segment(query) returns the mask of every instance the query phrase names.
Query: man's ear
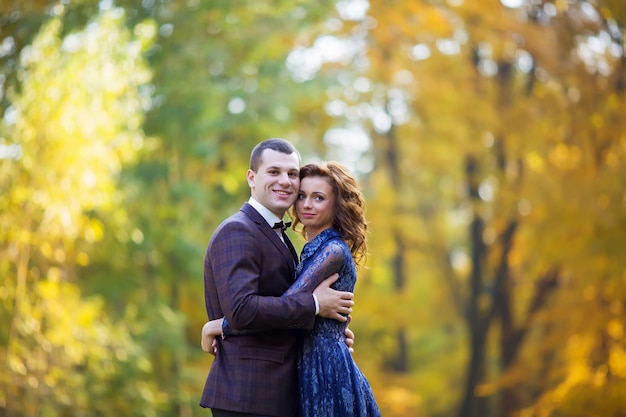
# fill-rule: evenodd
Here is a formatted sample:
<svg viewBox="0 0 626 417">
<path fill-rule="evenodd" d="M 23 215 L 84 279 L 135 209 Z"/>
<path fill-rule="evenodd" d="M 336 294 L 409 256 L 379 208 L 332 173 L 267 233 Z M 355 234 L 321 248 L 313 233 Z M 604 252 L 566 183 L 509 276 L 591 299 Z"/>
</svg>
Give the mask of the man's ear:
<svg viewBox="0 0 626 417">
<path fill-rule="evenodd" d="M 246 174 L 247 181 L 250 188 L 253 188 L 255 184 L 255 177 L 256 173 L 250 169 L 249 168 Z"/>
</svg>

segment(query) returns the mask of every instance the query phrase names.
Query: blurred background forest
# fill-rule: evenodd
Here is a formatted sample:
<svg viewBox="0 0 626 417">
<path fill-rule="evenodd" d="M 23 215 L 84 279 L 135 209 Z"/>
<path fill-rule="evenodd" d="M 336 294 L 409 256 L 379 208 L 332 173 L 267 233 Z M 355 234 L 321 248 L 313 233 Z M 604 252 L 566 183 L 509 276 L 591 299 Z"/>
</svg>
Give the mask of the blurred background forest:
<svg viewBox="0 0 626 417">
<path fill-rule="evenodd" d="M 368 268 L 360 272 L 352 326 L 357 336 L 355 358 L 372 385 L 385 417 L 626 417 L 626 339 L 624 334 L 626 293 L 626 5 L 623 0 L 336 0 L 101 0 L 0 0 L 0 416 L 209 416 L 197 404 L 212 357 L 199 349 L 200 329 L 205 320 L 202 273 L 204 251 L 215 225 L 240 207 L 250 193 L 244 178 L 251 147 L 267 137 L 284 137 L 299 147 L 305 162 L 323 158 L 342 161 L 356 174 L 367 197 L 370 230 Z"/>
</svg>

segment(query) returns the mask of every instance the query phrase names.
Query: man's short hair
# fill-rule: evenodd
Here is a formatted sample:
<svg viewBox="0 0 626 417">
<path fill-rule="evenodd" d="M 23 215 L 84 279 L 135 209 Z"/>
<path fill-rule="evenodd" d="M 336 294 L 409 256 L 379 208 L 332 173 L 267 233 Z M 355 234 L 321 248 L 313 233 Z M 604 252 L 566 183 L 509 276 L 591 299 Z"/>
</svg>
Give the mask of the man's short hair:
<svg viewBox="0 0 626 417">
<path fill-rule="evenodd" d="M 262 162 L 262 154 L 264 150 L 269 149 L 289 155 L 293 153 L 296 153 L 298 157 L 299 165 L 301 165 L 301 157 L 298 151 L 291 143 L 284 139 L 280 138 L 270 138 L 258 143 L 252 150 L 250 158 L 250 170 L 256 172 L 261 164 Z"/>
</svg>

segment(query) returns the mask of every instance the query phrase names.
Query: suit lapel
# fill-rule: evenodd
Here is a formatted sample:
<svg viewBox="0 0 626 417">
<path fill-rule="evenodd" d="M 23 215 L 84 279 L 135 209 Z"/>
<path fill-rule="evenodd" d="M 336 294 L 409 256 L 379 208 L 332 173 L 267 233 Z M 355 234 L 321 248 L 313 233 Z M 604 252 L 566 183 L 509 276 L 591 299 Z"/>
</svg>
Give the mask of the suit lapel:
<svg viewBox="0 0 626 417">
<path fill-rule="evenodd" d="M 291 254 L 296 265 L 297 265 L 298 261 L 298 255 L 294 247 L 287 234 L 283 231 L 282 234 L 284 240 Z"/>
<path fill-rule="evenodd" d="M 289 268 L 293 276 L 295 277 L 295 267 L 298 261 L 298 256 L 294 247 L 286 234 L 283 231 L 284 244 L 274 229 L 271 228 L 266 221 L 256 209 L 246 202 L 241 210 L 247 215 L 259 226 L 259 230 L 273 243 L 288 262 Z"/>
</svg>

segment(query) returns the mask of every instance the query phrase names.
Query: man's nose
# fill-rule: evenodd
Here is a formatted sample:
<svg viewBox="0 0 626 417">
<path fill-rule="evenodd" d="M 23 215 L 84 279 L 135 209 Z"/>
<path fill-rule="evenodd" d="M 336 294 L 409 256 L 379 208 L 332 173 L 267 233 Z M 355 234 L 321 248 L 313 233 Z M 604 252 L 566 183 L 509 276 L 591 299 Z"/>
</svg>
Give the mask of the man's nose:
<svg viewBox="0 0 626 417">
<path fill-rule="evenodd" d="M 288 184 L 290 183 L 290 179 L 288 174 L 287 173 L 283 173 L 279 175 L 278 180 L 281 184 Z"/>
</svg>

